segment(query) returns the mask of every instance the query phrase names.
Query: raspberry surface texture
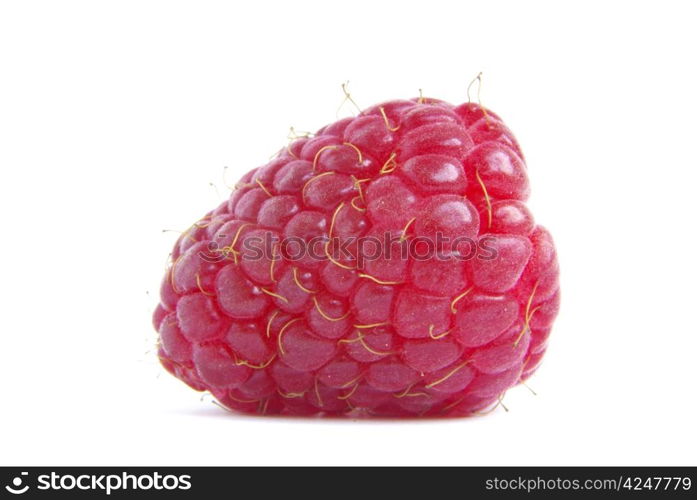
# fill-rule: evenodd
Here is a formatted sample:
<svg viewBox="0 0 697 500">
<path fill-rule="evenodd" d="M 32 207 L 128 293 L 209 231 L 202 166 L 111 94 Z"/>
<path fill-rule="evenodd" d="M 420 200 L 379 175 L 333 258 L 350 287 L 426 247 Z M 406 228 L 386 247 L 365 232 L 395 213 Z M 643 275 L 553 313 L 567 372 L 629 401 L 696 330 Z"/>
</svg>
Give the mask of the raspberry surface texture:
<svg viewBox="0 0 697 500">
<path fill-rule="evenodd" d="M 385 102 L 296 139 L 264 165 L 245 174 L 226 201 L 197 221 L 176 242 L 152 322 L 159 333 L 159 358 L 165 369 L 196 390 L 209 392 L 227 409 L 254 414 L 381 416 L 401 417 L 478 415 L 495 406 L 507 389 L 531 377 L 541 362 L 559 305 L 558 263 L 550 232 L 536 224 L 525 203 L 529 193 L 527 169 L 517 140 L 497 115 L 472 102 L 456 106 L 438 100 L 420 98 Z"/>
</svg>

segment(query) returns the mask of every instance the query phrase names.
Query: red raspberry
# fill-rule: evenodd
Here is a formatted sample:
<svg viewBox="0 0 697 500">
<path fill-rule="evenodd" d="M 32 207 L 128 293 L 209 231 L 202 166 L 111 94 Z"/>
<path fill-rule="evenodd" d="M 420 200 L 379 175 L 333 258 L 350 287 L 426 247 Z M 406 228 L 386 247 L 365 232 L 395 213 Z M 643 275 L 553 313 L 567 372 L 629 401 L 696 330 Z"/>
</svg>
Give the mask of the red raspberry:
<svg viewBox="0 0 697 500">
<path fill-rule="evenodd" d="M 197 390 L 208 390 L 226 407 L 247 413 L 386 415 L 395 416 L 473 415 L 493 405 L 507 389 L 531 376 L 541 361 L 559 304 L 558 265 L 551 235 L 534 221 L 525 204 L 529 189 L 526 169 L 519 144 L 497 115 L 471 102 L 456 107 L 437 100 L 416 99 L 384 103 L 330 125 L 313 135 L 297 139 L 268 164 L 246 173 L 228 200 L 194 224 L 176 243 L 153 321 L 160 334 L 159 358 L 166 369 Z"/>
</svg>

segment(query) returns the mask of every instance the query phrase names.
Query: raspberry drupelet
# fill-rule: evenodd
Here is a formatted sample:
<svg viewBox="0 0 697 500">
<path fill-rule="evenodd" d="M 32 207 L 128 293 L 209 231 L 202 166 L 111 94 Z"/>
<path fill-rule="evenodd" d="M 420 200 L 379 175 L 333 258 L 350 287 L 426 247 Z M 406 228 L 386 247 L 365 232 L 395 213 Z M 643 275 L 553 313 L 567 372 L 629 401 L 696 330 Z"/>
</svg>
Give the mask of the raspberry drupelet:
<svg viewBox="0 0 697 500">
<path fill-rule="evenodd" d="M 154 324 L 159 333 L 159 357 L 164 368 L 196 390 L 209 392 L 226 408 L 245 413 L 299 415 L 401 416 L 473 416 L 495 406 L 507 389 L 529 378 L 540 364 L 559 305 L 558 264 L 551 234 L 536 224 L 525 203 L 530 190 L 523 155 L 514 136 L 497 115 L 472 102 L 454 106 L 439 100 L 421 98 L 383 103 L 295 140 L 272 160 L 242 177 L 229 199 L 197 221 L 174 245 L 172 262 L 161 285 L 161 301 L 154 314 Z M 367 250 L 366 242 L 386 242 L 378 251 Z"/>
</svg>

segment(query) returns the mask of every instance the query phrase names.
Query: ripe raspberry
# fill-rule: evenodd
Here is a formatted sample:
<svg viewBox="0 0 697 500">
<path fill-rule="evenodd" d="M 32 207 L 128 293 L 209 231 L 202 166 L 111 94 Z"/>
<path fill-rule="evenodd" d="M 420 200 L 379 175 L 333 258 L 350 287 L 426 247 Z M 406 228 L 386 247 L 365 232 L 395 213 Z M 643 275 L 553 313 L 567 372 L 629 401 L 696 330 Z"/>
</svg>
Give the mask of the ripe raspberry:
<svg viewBox="0 0 697 500">
<path fill-rule="evenodd" d="M 196 390 L 208 390 L 226 407 L 247 413 L 384 415 L 399 416 L 473 415 L 491 406 L 508 388 L 530 377 L 541 361 L 559 304 L 558 265 L 551 235 L 534 221 L 524 202 L 529 191 L 526 169 L 519 144 L 497 115 L 471 102 L 456 107 L 438 100 L 414 99 L 384 103 L 320 129 L 316 134 L 296 139 L 274 159 L 244 176 L 228 200 L 194 224 L 175 244 L 170 268 L 161 285 L 161 301 L 153 317 L 160 336 L 159 358 L 166 369 Z M 367 241 L 380 251 L 369 250 Z"/>
</svg>

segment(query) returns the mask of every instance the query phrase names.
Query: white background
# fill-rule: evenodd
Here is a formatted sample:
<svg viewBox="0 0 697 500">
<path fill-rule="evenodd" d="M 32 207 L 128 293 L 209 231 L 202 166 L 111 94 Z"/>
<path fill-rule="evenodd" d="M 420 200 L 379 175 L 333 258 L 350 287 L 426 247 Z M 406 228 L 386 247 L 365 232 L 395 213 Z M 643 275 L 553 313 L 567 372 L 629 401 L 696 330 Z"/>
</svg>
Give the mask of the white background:
<svg viewBox="0 0 697 500">
<path fill-rule="evenodd" d="M 0 382 L 2 386 L 0 458 L 1 464 L 464 464 L 527 465 L 696 464 L 695 391 L 697 349 L 695 235 L 697 76 L 694 63 L 695 15 L 689 2 L 552 2 L 372 1 L 312 2 L 297 0 L 288 2 L 76 2 L 5 1 L 0 8 L 0 200 L 2 213 Z M 538 396 L 519 386 L 503 400 L 510 411 L 467 420 L 408 422 L 262 419 L 229 415 L 158 368 L 153 348 L 157 337 L 149 323 L 167 254 L 177 235 L 162 228 L 184 229 L 227 195 L 222 168 L 229 165 L 229 184 L 284 146 L 289 126 L 311 131 L 335 119 L 345 79 L 359 105 L 424 94 L 458 103 L 466 100 L 466 85 L 483 70 L 482 102 L 504 117 L 520 141 L 528 159 L 534 214 L 556 237 L 562 269 L 563 303 L 546 361 L 530 382 Z"/>
</svg>

